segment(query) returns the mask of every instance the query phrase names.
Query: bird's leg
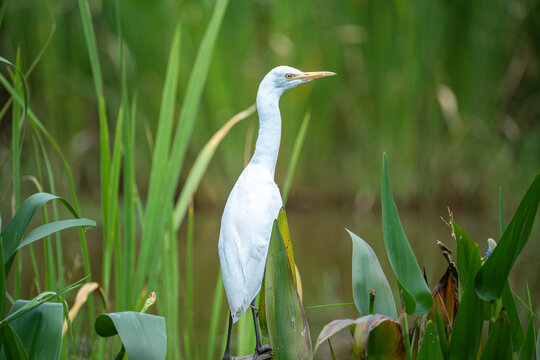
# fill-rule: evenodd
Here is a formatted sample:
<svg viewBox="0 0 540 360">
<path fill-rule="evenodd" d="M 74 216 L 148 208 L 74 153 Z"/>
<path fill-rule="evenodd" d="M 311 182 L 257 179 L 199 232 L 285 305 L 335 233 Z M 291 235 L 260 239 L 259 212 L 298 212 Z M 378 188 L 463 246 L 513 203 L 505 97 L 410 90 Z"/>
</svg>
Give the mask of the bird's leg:
<svg viewBox="0 0 540 360">
<path fill-rule="evenodd" d="M 232 360 L 233 358 L 230 352 L 230 345 L 231 333 L 233 322 L 231 313 L 229 311 L 229 322 L 226 347 L 222 360 Z"/>
<path fill-rule="evenodd" d="M 272 351 L 272 348 L 268 345 L 262 345 L 260 335 L 258 323 L 257 318 L 257 310 L 258 310 L 255 306 L 255 299 L 252 300 L 251 306 L 254 324 L 256 339 L 256 345 L 255 352 L 253 358 L 253 360 L 254 360 L 258 359 L 258 355 L 268 352 Z"/>
</svg>

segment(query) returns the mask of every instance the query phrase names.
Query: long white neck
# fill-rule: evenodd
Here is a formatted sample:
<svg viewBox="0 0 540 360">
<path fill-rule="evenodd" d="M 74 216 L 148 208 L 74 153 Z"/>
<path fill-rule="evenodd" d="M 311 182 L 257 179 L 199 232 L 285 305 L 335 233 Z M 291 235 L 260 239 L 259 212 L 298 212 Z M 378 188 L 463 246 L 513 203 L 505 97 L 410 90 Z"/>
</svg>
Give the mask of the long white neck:
<svg viewBox="0 0 540 360">
<path fill-rule="evenodd" d="M 252 164 L 258 164 L 263 166 L 274 176 L 277 159 L 279 151 L 281 132 L 281 119 L 279 107 L 279 100 L 281 92 L 269 88 L 261 84 L 257 96 L 257 108 L 259 116 L 259 131 L 254 154 L 250 162 Z"/>
</svg>

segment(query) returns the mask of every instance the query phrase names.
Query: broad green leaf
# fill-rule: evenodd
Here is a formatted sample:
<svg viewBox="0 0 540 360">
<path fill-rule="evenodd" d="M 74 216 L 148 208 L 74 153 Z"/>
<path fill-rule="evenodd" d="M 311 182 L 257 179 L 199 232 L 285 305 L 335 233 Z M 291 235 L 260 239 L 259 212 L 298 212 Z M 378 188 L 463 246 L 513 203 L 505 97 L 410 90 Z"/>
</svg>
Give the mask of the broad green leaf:
<svg viewBox="0 0 540 360">
<path fill-rule="evenodd" d="M 512 345 L 511 341 L 510 324 L 506 311 L 503 307 L 495 323 L 490 330 L 487 341 L 484 347 L 481 360 L 502 359 L 512 359 Z"/>
<path fill-rule="evenodd" d="M 540 200 L 540 173 L 538 173 L 521 201 L 517 210 L 493 252 L 485 262 L 475 278 L 475 287 L 478 294 L 481 298 L 487 301 L 495 300 L 501 297 L 509 274 L 517 258 L 527 242 L 533 226 Z"/>
<path fill-rule="evenodd" d="M 9 324 L 17 335 L 25 349 L 30 359 L 58 359 L 60 355 L 62 340 L 63 312 L 63 307 L 61 303 L 46 302 L 28 311 L 23 315 L 9 322 Z M 30 301 L 24 300 L 17 300 L 8 314 L 12 314 L 30 303 Z"/>
<path fill-rule="evenodd" d="M 535 334 L 534 321 L 534 317 L 531 315 L 529 319 L 526 336 L 518 358 L 518 360 L 526 360 L 533 359 L 535 347 Z M 515 351 L 515 345 L 514 348 Z"/>
<path fill-rule="evenodd" d="M 282 236 L 276 219 L 273 228 L 266 263 L 265 295 L 267 326 L 271 344 L 276 358 L 285 360 L 289 359 L 293 360 L 312 359 L 311 343 L 307 321 L 298 293 L 294 284 L 293 275 Z"/>
<path fill-rule="evenodd" d="M 375 290 L 375 299 L 373 307 L 373 313 L 387 315 L 396 321 L 397 317 L 394 299 L 388 282 L 386 278 L 375 253 L 369 245 L 362 239 L 347 229 L 346 229 L 351 237 L 353 245 L 352 260 L 352 272 L 353 294 L 355 304 L 361 315 L 369 315 L 370 301 L 369 289 Z"/>
<path fill-rule="evenodd" d="M 400 324 L 385 315 L 376 314 L 361 317 L 355 321 L 356 325 L 354 333 L 354 342 L 353 351 L 362 359 L 366 358 L 395 360 L 400 359 L 407 359 L 406 350 L 404 346 L 402 333 Z"/>
<path fill-rule="evenodd" d="M 13 359 L 24 360 L 28 359 L 28 355 L 25 348 L 20 339 L 15 332 L 9 323 L 8 325 L 0 329 L 0 359 Z"/>
<path fill-rule="evenodd" d="M 407 314 L 423 315 L 428 312 L 431 308 L 433 301 L 430 291 L 423 277 L 413 252 L 408 241 L 401 223 L 396 205 L 394 201 L 388 172 L 387 157 L 384 153 L 383 160 L 382 183 L 382 206 L 383 228 L 384 238 L 387 252 L 391 265 L 398 280 L 400 286 L 404 291 L 403 298 L 405 305 Z"/>
<path fill-rule="evenodd" d="M 478 270 L 481 266 L 481 260 L 478 245 L 467 241 L 470 239 L 462 229 L 453 222 L 451 222 L 455 234 L 458 248 L 458 261 L 460 255 L 459 248 L 466 250 L 461 252 L 461 256 L 470 255 L 467 260 L 463 259 L 461 264 L 466 264 L 466 272 L 462 272 L 463 267 L 459 269 L 460 263 L 458 262 L 458 268 L 461 281 L 466 283 L 457 314 L 454 323 L 449 351 L 449 359 L 474 359 L 477 353 L 479 345 L 481 341 L 482 333 L 484 307 L 484 303 L 478 296 L 474 287 L 474 278 Z"/>
<path fill-rule="evenodd" d="M 525 336 L 517 310 L 509 283 L 507 280 L 502 296 L 502 306 L 506 309 L 509 319 L 512 338 L 513 350 L 516 351 L 520 349 L 524 342 Z"/>
<path fill-rule="evenodd" d="M 424 331 L 424 335 L 417 359 L 418 360 L 434 360 L 443 359 L 443 355 L 440 348 L 437 336 L 435 332 L 435 328 L 431 320 L 429 320 Z"/>
<path fill-rule="evenodd" d="M 103 337 L 109 337 L 118 334 L 120 337 L 125 348 L 127 355 L 130 360 L 152 360 L 165 359 L 167 347 L 166 344 L 167 336 L 165 328 L 165 319 L 162 317 L 134 312 L 118 312 L 100 315 L 96 320 L 94 326 L 97 334 Z"/>
</svg>

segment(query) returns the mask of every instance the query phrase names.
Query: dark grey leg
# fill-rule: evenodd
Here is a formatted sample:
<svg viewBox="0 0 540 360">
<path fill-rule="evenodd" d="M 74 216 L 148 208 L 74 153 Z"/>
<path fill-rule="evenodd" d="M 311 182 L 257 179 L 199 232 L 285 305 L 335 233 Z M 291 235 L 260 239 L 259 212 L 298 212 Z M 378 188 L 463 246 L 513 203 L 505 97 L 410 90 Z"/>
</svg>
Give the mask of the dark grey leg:
<svg viewBox="0 0 540 360">
<path fill-rule="evenodd" d="M 222 359 L 223 360 L 231 360 L 233 359 L 231 354 L 230 351 L 230 346 L 231 334 L 233 322 L 231 315 L 229 311 L 229 323 L 228 330 L 226 347 L 224 355 Z"/>
<path fill-rule="evenodd" d="M 256 345 L 255 352 L 253 358 L 254 360 L 258 359 L 258 355 L 264 353 L 272 351 L 272 348 L 268 345 L 262 345 L 260 335 L 258 323 L 257 318 L 257 311 L 255 308 L 255 299 L 252 300 L 251 306 L 254 324 L 256 339 Z"/>
</svg>

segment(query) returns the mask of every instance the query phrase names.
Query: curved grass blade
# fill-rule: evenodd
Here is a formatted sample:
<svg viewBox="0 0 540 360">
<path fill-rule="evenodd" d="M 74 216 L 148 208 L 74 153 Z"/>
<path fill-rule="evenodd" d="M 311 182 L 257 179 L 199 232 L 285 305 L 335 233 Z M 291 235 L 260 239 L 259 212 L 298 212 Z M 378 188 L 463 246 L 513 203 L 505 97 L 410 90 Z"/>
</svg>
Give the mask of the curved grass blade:
<svg viewBox="0 0 540 360">
<path fill-rule="evenodd" d="M 133 312 L 119 312 L 100 315 L 96 320 L 94 325 L 96 333 L 103 337 L 109 337 L 118 334 L 121 339 L 128 357 L 131 360 L 141 360 L 145 359 L 152 360 L 160 360 L 165 359 L 167 346 L 166 345 L 167 337 L 165 327 L 165 320 L 163 317 Z"/>
<path fill-rule="evenodd" d="M 475 278 L 475 287 L 478 294 L 481 298 L 487 301 L 495 300 L 501 297 L 510 272 L 517 258 L 527 242 L 533 226 L 540 200 L 540 173 L 538 173 L 522 199 L 517 210 L 493 252 L 485 262 Z"/>
<path fill-rule="evenodd" d="M 434 326 L 431 320 L 429 320 L 424 331 L 423 339 L 418 355 L 417 360 L 443 360 L 443 355 L 440 348 Z"/>
<path fill-rule="evenodd" d="M 422 275 L 414 254 L 406 237 L 403 227 L 401 223 L 396 205 L 393 198 L 388 169 L 386 152 L 383 156 L 382 187 L 382 210 L 384 238 L 387 252 L 391 264 L 399 283 L 400 289 L 404 290 L 403 297 L 407 314 L 423 315 L 428 312 L 431 308 L 433 301 L 430 291 Z"/>
<path fill-rule="evenodd" d="M 6 276 L 9 272 L 9 269 L 11 265 L 13 256 L 20 244 L 23 236 L 30 222 L 38 210 L 47 202 L 53 199 L 59 199 L 72 214 L 76 219 L 80 217 L 67 200 L 51 194 L 45 193 L 36 193 L 27 198 L 20 208 L 2 231 L 0 235 L 3 237 L 3 262 L 5 266 Z"/>
<path fill-rule="evenodd" d="M 89 219 L 81 218 L 79 219 L 74 219 L 62 220 L 42 225 L 36 228 L 30 232 L 28 234 L 22 241 L 15 251 L 15 252 L 19 250 L 25 246 L 30 244 L 40 239 L 62 230 L 81 226 L 84 227 L 96 227 L 96 222 Z"/>
<path fill-rule="evenodd" d="M 378 260 L 376 255 L 372 249 L 365 241 L 349 230 L 346 229 L 351 237 L 353 245 L 352 260 L 352 272 L 353 292 L 354 302 L 361 315 L 366 315 L 370 314 L 370 300 L 369 289 L 375 290 L 375 300 L 373 306 L 373 313 L 386 315 L 395 320 L 397 319 L 395 304 L 393 296 L 390 287 Z"/>
</svg>

